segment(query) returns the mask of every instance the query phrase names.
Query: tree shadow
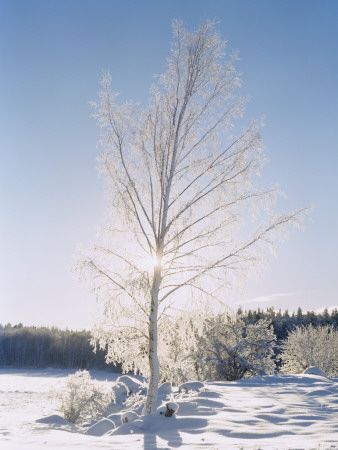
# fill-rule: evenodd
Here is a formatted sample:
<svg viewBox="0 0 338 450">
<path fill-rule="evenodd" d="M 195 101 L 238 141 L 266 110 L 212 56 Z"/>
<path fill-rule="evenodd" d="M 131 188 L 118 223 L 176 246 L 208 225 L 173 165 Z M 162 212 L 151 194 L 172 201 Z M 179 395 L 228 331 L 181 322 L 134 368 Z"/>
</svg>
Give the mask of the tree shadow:
<svg viewBox="0 0 338 450">
<path fill-rule="evenodd" d="M 157 449 L 156 434 L 150 433 L 146 434 L 144 434 L 144 444 L 143 446 L 144 450 Z"/>
<path fill-rule="evenodd" d="M 181 430 L 188 434 L 190 433 L 193 434 L 203 433 L 208 424 L 207 420 L 198 418 L 171 417 L 167 419 L 166 427 L 161 430 L 157 430 L 156 432 L 152 432 L 150 428 L 144 435 L 144 450 L 157 449 L 157 437 L 162 439 L 162 440 L 166 441 L 169 449 L 182 447 L 183 443 L 182 437 L 180 435 Z"/>
</svg>

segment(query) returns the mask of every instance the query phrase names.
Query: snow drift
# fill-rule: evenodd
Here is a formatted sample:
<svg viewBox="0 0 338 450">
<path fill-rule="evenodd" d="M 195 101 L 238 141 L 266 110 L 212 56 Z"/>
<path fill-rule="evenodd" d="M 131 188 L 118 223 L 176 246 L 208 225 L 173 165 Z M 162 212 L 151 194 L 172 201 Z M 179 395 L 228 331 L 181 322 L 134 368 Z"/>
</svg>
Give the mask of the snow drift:
<svg viewBox="0 0 338 450">
<path fill-rule="evenodd" d="M 137 412 L 141 396 L 133 397 L 134 403 L 129 400 L 136 392 L 125 397 L 120 406 L 126 408 L 89 424 L 73 425 L 64 421 L 59 415 L 56 403 L 48 397 L 50 389 L 62 388 L 69 372 L 60 370 L 28 371 L 0 370 L 0 450 L 33 449 L 47 448 L 54 450 L 64 448 L 68 450 L 112 448 L 127 449 L 184 448 L 251 449 L 300 449 L 337 448 L 338 424 L 338 379 L 330 379 L 314 374 L 263 376 L 232 382 L 205 382 L 203 389 L 182 391 L 174 388 L 169 393 L 168 384 L 164 390 L 161 402 L 154 414 L 143 417 L 134 416 L 134 420 L 122 423 L 121 416 L 128 411 Z M 116 374 L 96 372 L 93 375 L 103 384 L 112 387 L 118 378 Z M 171 418 L 160 413 L 167 404 L 177 407 Z"/>
</svg>

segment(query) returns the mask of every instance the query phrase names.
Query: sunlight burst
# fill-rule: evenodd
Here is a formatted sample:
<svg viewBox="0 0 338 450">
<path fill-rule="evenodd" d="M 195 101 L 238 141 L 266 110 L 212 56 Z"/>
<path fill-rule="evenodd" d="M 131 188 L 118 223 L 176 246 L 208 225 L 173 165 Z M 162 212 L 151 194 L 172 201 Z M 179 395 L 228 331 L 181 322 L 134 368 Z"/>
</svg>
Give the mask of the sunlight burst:
<svg viewBox="0 0 338 450">
<path fill-rule="evenodd" d="M 161 266 L 161 258 L 156 255 L 153 255 L 152 258 L 152 268 L 160 268 Z"/>
</svg>

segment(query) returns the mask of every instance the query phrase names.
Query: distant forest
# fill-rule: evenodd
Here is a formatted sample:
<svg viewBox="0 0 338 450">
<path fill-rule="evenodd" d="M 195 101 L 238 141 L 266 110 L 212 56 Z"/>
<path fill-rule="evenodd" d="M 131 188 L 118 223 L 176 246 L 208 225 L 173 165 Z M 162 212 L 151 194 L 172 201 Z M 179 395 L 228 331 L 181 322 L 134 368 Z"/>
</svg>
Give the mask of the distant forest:
<svg viewBox="0 0 338 450">
<path fill-rule="evenodd" d="M 0 366 L 25 367 L 39 368 L 46 367 L 69 368 L 96 369 L 114 369 L 114 366 L 105 362 L 105 351 L 99 350 L 95 353 L 90 343 L 90 332 L 85 330 L 79 331 L 61 330 L 55 327 L 50 328 L 46 327 L 26 327 L 21 324 L 15 325 L 8 324 L 6 325 L 0 325 Z"/>
<path fill-rule="evenodd" d="M 0 325 L 0 366 L 25 367 L 41 368 L 46 367 L 93 369 L 104 369 L 119 370 L 111 364 L 106 364 L 105 359 L 106 351 L 99 350 L 95 353 L 90 343 L 90 332 L 85 330 L 81 331 L 60 330 L 54 327 L 27 327 L 22 324 L 14 325 Z M 286 311 L 282 312 L 270 308 L 266 310 L 254 310 L 244 311 L 238 309 L 237 314 L 246 324 L 255 323 L 262 319 L 267 319 L 273 328 L 277 339 L 277 345 L 275 350 L 276 356 L 279 352 L 279 345 L 286 339 L 289 333 L 297 327 L 310 325 L 317 326 L 333 325 L 338 328 L 338 310 L 334 309 L 329 313 L 327 309 L 320 313 L 310 311 L 303 314 L 301 307 L 295 314 L 290 314 Z"/>
<path fill-rule="evenodd" d="M 327 308 L 321 313 L 317 313 L 313 311 L 309 311 L 304 314 L 299 306 L 297 313 L 289 314 L 288 310 L 281 312 L 281 310 L 275 311 L 273 307 L 263 310 L 249 310 L 243 312 L 241 308 L 237 310 L 237 316 L 240 316 L 246 324 L 252 323 L 256 323 L 261 319 L 267 319 L 271 324 L 274 330 L 278 345 L 287 338 L 289 332 L 293 331 L 297 327 L 304 327 L 311 325 L 315 327 L 331 325 L 338 328 L 338 309 L 334 308 L 330 313 Z"/>
</svg>

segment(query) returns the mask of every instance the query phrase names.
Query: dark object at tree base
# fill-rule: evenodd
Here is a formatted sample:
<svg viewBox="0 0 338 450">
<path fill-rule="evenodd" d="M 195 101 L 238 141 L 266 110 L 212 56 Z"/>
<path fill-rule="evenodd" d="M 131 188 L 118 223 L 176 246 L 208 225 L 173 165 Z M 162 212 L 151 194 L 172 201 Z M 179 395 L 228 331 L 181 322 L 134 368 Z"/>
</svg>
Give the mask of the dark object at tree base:
<svg viewBox="0 0 338 450">
<path fill-rule="evenodd" d="M 168 403 L 166 406 L 166 409 L 167 407 L 165 414 L 166 417 L 171 417 L 175 412 L 175 410 L 170 408 Z"/>
</svg>

